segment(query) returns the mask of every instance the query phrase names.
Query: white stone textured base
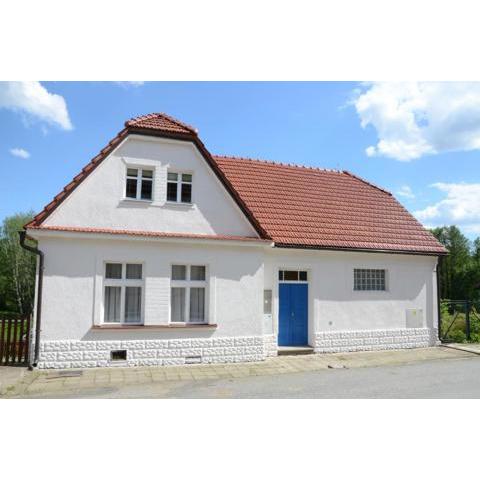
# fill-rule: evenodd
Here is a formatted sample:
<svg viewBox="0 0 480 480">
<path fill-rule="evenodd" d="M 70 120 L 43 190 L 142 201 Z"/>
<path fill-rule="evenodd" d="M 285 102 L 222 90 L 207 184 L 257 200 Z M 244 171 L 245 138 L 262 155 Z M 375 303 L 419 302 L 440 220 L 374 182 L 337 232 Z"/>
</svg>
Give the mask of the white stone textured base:
<svg viewBox="0 0 480 480">
<path fill-rule="evenodd" d="M 265 355 L 268 357 L 273 357 L 278 355 L 278 348 L 277 335 L 273 334 L 267 334 L 269 335 L 264 335 L 264 341 Z"/>
<path fill-rule="evenodd" d="M 329 353 L 353 351 L 362 351 L 383 350 L 413 348 L 418 348 L 432 346 L 438 344 L 438 337 L 435 329 L 421 328 L 406 328 L 402 329 L 380 330 L 344 331 L 317 332 L 315 336 L 314 353 Z"/>
<path fill-rule="evenodd" d="M 221 363 L 261 361 L 265 359 L 265 349 L 263 335 L 253 337 L 222 337 L 210 339 L 131 340 L 121 341 L 82 341 L 77 340 L 43 341 L 40 346 L 40 356 L 38 368 L 55 368 L 60 369 L 117 366 L 143 366 L 182 365 L 186 363 Z M 127 361 L 111 361 L 111 350 L 127 350 Z"/>
</svg>

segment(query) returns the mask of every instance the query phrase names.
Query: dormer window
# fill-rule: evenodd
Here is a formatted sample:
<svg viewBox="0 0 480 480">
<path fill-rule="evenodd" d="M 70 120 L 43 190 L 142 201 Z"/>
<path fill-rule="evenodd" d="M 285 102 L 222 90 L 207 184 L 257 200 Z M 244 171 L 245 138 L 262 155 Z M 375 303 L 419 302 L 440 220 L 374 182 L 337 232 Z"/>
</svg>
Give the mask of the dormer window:
<svg viewBox="0 0 480 480">
<path fill-rule="evenodd" d="M 192 174 L 172 172 L 168 172 L 167 187 L 167 202 L 186 203 L 192 203 Z"/>
<path fill-rule="evenodd" d="M 153 170 L 149 169 L 133 168 L 127 168 L 126 189 L 126 198 L 141 200 L 152 200 L 153 184 Z"/>
</svg>

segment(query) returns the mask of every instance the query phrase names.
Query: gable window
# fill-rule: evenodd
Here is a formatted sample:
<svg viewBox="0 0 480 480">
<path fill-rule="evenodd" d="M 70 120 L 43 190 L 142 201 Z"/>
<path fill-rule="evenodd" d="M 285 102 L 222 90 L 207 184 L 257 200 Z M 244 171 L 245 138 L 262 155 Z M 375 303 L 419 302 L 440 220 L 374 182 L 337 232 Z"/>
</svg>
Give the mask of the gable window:
<svg viewBox="0 0 480 480">
<path fill-rule="evenodd" d="M 104 290 L 104 323 L 113 323 L 138 324 L 142 322 L 142 301 L 143 279 L 142 264 L 130 263 L 105 263 Z"/>
<path fill-rule="evenodd" d="M 206 267 L 195 265 L 172 265 L 171 270 L 171 322 L 176 323 L 206 323 Z"/>
<path fill-rule="evenodd" d="M 386 273 L 385 269 L 354 269 L 354 290 L 361 291 L 386 291 Z"/>
<path fill-rule="evenodd" d="M 125 197 L 140 200 L 152 200 L 153 188 L 153 170 L 149 169 L 135 168 L 127 168 L 126 186 Z"/>
<path fill-rule="evenodd" d="M 167 179 L 167 202 L 186 203 L 192 203 L 192 174 L 172 172 L 168 172 Z"/>
</svg>

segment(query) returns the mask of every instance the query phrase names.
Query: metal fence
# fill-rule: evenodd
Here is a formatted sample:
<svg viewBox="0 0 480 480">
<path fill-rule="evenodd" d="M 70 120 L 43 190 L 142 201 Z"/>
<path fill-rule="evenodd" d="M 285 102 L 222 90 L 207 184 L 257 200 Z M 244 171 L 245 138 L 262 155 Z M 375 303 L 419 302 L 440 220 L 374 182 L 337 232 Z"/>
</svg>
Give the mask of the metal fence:
<svg viewBox="0 0 480 480">
<path fill-rule="evenodd" d="M 444 343 L 453 342 L 459 343 L 468 342 L 480 342 L 480 301 L 464 300 L 442 300 L 440 304 L 440 313 L 441 317 L 440 328 L 440 338 Z"/>
</svg>

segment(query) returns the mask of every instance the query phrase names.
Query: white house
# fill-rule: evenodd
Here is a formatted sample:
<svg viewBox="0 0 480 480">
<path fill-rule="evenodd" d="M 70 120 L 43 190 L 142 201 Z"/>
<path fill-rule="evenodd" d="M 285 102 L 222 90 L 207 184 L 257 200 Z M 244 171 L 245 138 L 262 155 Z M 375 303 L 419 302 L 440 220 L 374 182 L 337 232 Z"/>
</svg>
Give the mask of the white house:
<svg viewBox="0 0 480 480">
<path fill-rule="evenodd" d="M 279 346 L 311 346 L 315 353 L 345 351 L 424 347 L 437 342 L 437 258 L 446 251 L 389 193 L 348 172 L 317 169 L 242 158 L 212 156 L 197 135 L 196 130 L 164 114 L 150 114 L 127 121 L 124 128 L 26 228 L 27 235 L 36 239 L 44 258 L 43 285 L 37 296 L 38 336 L 36 364 L 41 368 L 52 368 L 258 361 L 277 354 Z"/>
</svg>

